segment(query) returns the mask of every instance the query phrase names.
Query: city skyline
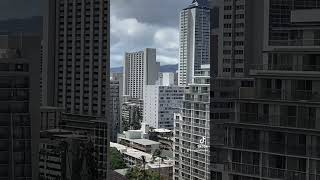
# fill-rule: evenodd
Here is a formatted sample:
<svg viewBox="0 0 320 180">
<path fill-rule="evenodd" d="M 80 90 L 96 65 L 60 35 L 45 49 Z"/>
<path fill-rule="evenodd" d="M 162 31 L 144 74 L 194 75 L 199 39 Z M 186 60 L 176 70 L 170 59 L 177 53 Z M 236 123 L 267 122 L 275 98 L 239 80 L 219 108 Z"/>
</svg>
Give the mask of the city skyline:
<svg viewBox="0 0 320 180">
<path fill-rule="evenodd" d="M 111 39 L 111 68 L 122 66 L 122 62 L 125 57 L 125 52 L 138 51 L 145 48 L 157 48 L 157 61 L 161 62 L 161 65 L 170 64 L 177 64 L 179 60 L 179 12 L 193 1 L 189 0 L 177 0 L 179 1 L 164 0 L 160 1 L 156 0 L 137 0 L 133 1 L 125 0 L 117 0 L 111 2 L 111 33 L 110 31 Z"/>
<path fill-rule="evenodd" d="M 111 48 L 110 50 L 111 68 L 118 67 L 123 67 L 122 62 L 125 56 L 125 52 L 136 51 L 147 47 L 151 48 L 155 48 L 158 50 L 157 61 L 161 62 L 161 65 L 173 64 L 177 64 L 179 60 L 179 13 L 186 6 L 191 3 L 191 0 L 179 0 L 173 2 L 169 0 L 158 1 L 156 0 L 137 0 L 133 2 L 126 0 L 111 1 Z M 27 2 L 19 2 L 19 0 L 4 0 L 0 2 L 0 6 L 4 7 L 0 14 L 0 20 L 29 18 L 35 16 L 41 16 L 43 13 L 39 5 L 43 8 L 44 4 L 41 0 L 32 0 Z M 11 11 L 12 7 L 20 11 Z M 166 14 L 162 12 L 166 10 Z"/>
<path fill-rule="evenodd" d="M 1 0 L 0 5 L 0 110 L 0 180 L 156 180 L 320 180 L 320 0 L 122 0 Z"/>
</svg>

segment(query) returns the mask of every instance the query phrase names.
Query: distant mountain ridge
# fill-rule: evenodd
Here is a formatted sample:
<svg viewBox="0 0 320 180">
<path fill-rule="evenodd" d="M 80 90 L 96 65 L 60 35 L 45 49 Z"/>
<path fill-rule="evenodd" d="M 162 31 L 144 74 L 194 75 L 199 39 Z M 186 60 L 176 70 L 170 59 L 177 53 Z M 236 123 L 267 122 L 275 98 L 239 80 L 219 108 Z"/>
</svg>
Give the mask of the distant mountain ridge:
<svg viewBox="0 0 320 180">
<path fill-rule="evenodd" d="M 176 72 L 178 69 L 178 64 L 173 64 L 175 65 L 166 65 L 160 66 L 160 72 Z M 114 67 L 116 68 L 111 68 L 111 72 L 114 73 L 118 73 L 123 72 L 123 67 Z"/>
</svg>

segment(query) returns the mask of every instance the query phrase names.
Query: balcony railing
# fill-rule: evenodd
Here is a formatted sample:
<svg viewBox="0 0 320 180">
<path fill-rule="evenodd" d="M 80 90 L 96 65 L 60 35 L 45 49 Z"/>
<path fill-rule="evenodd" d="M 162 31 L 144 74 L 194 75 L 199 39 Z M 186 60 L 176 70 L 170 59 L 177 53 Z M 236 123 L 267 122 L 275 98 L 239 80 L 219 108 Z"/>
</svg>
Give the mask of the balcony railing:
<svg viewBox="0 0 320 180">
<path fill-rule="evenodd" d="M 195 97 L 191 98 L 193 97 L 187 97 L 186 95 L 185 100 L 188 101 L 192 101 L 205 102 L 209 102 L 209 98 L 208 97 L 204 97 L 200 98 L 199 97 Z"/>
<path fill-rule="evenodd" d="M 225 164 L 225 169 L 228 171 L 238 173 L 254 175 L 259 175 L 260 173 L 260 167 L 256 165 L 252 165 L 240 163 L 232 162 L 230 162 Z"/>
<path fill-rule="evenodd" d="M 275 168 L 267 167 L 261 167 L 257 165 L 248 164 L 233 162 L 227 162 L 229 163 L 225 163 L 225 168 L 226 170 L 234 173 L 238 173 L 252 175 L 265 177 L 270 178 L 288 180 L 305 180 L 306 178 L 307 173 L 299 171 L 296 171 L 284 169 Z"/>
<path fill-rule="evenodd" d="M 198 135 L 205 136 L 205 132 L 197 131 L 193 131 L 193 133 Z"/>
<path fill-rule="evenodd" d="M 301 65 L 283 64 L 260 64 L 258 65 L 252 65 L 251 64 L 250 69 L 255 70 L 267 70 L 284 71 L 315 71 L 319 72 L 320 70 L 320 65 Z"/>
<path fill-rule="evenodd" d="M 193 123 L 194 126 L 202 127 L 205 128 L 206 126 L 206 124 L 202 123 Z"/>
<path fill-rule="evenodd" d="M 271 40 L 269 41 L 269 45 L 274 46 L 320 46 L 320 39 L 295 39 L 293 40 Z"/>
<path fill-rule="evenodd" d="M 286 144 L 283 142 L 276 142 L 262 141 L 258 139 L 252 141 L 248 141 L 247 138 L 243 138 L 245 139 L 238 140 L 234 142 L 228 142 L 228 147 L 240 149 L 244 149 L 249 150 L 247 149 L 258 151 L 268 152 L 275 153 L 292 155 L 305 156 L 308 149 L 309 149 L 310 153 L 313 149 L 313 155 L 317 157 L 317 150 L 319 150 L 319 146 L 308 146 L 304 144 Z M 266 147 L 265 145 L 267 145 L 267 149 Z"/>
<path fill-rule="evenodd" d="M 291 116 L 283 115 L 268 115 L 255 113 L 251 113 L 241 112 L 242 113 L 238 113 L 240 119 L 239 119 L 241 123 L 256 124 L 266 125 L 270 126 L 281 127 L 302 128 L 309 129 L 315 129 L 315 128 L 314 124 L 306 123 L 311 121 L 316 123 L 317 119 L 316 118 L 312 119 L 308 117 Z M 303 123 L 298 123 L 300 122 L 305 122 Z M 296 118 L 299 117 L 300 119 Z"/>
<path fill-rule="evenodd" d="M 317 101 L 316 102 L 320 101 L 320 93 L 316 90 L 293 90 L 287 91 L 282 89 L 266 88 L 261 88 L 258 90 L 255 88 L 240 88 L 239 95 L 241 96 L 238 98 L 242 99 L 251 98 L 255 98 L 259 99 L 259 98 L 275 100 L 288 100 L 299 101 L 303 100 L 315 102 L 313 101 Z"/>
<path fill-rule="evenodd" d="M 261 90 L 261 94 L 260 97 L 263 98 L 270 99 L 274 99 L 278 100 L 285 99 L 285 98 L 287 94 L 287 92 L 281 89 L 276 89 L 266 88 L 262 88 Z"/>
<path fill-rule="evenodd" d="M 205 119 L 207 119 L 207 117 L 203 115 L 198 114 L 194 114 L 194 118 Z"/>
<path fill-rule="evenodd" d="M 189 121 L 182 121 L 184 120 L 180 121 L 181 123 L 182 124 L 191 125 L 191 122 Z"/>
</svg>

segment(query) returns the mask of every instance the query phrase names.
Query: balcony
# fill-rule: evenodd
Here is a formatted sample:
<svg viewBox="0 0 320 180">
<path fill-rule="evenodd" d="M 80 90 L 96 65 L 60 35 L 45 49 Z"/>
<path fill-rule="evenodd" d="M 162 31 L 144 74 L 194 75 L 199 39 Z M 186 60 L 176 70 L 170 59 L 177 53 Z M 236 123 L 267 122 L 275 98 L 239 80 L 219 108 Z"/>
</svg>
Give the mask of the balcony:
<svg viewBox="0 0 320 180">
<path fill-rule="evenodd" d="M 227 162 L 229 163 L 225 163 L 225 169 L 230 172 L 258 176 L 262 175 L 262 177 L 277 179 L 290 180 L 305 180 L 306 178 L 307 173 L 299 171 L 295 171 L 291 170 L 283 169 L 268 167 L 261 167 L 257 165 L 239 163 L 235 162 Z"/>
<path fill-rule="evenodd" d="M 287 95 L 286 91 L 285 91 L 281 89 L 275 89 L 267 88 L 263 88 L 262 90 L 261 88 L 261 93 L 260 98 L 267 99 L 273 99 L 278 100 L 285 99 L 286 94 Z"/>
<path fill-rule="evenodd" d="M 295 91 L 294 92 L 294 97 L 292 97 L 296 100 L 301 100 L 316 101 L 320 101 L 320 96 L 319 92 L 310 90 L 297 90 Z"/>
<path fill-rule="evenodd" d="M 205 179 L 205 174 L 194 172 L 193 171 L 192 175 L 195 176 L 199 177 L 199 179 Z"/>
<path fill-rule="evenodd" d="M 205 165 L 195 164 L 193 164 L 193 168 L 194 167 L 198 169 L 203 170 L 206 168 Z"/>
<path fill-rule="evenodd" d="M 275 178 L 289 180 L 305 180 L 306 178 L 307 173 L 299 171 L 295 171 L 283 169 L 274 168 L 266 167 L 262 167 L 262 176 L 264 177 Z"/>
<path fill-rule="evenodd" d="M 197 135 L 205 136 L 205 132 L 197 131 L 192 132 Z"/>
<path fill-rule="evenodd" d="M 191 141 L 191 138 L 190 137 L 182 136 L 182 139 L 186 141 Z"/>
<path fill-rule="evenodd" d="M 231 172 L 236 173 L 246 174 L 259 176 L 260 174 L 260 167 L 256 165 L 245 164 L 241 163 L 233 162 L 228 162 L 230 163 L 225 163 L 225 167 L 224 167 L 227 171 Z"/>
<path fill-rule="evenodd" d="M 191 121 L 180 121 L 181 124 L 190 125 L 191 125 Z"/>
<path fill-rule="evenodd" d="M 206 116 L 198 114 L 194 114 L 194 118 L 204 119 L 208 119 Z"/>
<path fill-rule="evenodd" d="M 182 128 L 182 130 L 185 134 L 185 132 L 190 133 L 191 133 L 191 130 L 190 129 Z"/>
<path fill-rule="evenodd" d="M 258 92 L 256 88 L 240 88 L 239 95 L 240 95 L 239 99 L 266 99 L 275 100 L 296 101 L 306 101 L 319 102 L 320 100 L 320 93 L 316 90 L 294 90 L 297 88 L 293 86 L 293 90 L 287 91 L 282 89 L 266 88 L 261 88 Z"/>
<path fill-rule="evenodd" d="M 320 65 L 302 65 L 284 64 L 262 64 L 258 65 L 252 65 L 251 64 L 250 69 L 255 70 L 274 71 L 311 71 L 320 72 Z"/>
<path fill-rule="evenodd" d="M 295 46 L 302 47 L 306 46 L 304 47 L 316 46 L 320 46 L 320 39 L 295 39 L 291 40 L 271 40 L 269 41 L 269 45 L 274 46 Z"/>
<path fill-rule="evenodd" d="M 196 126 L 204 128 L 207 127 L 206 124 L 202 123 L 193 123 L 193 126 Z"/>
<path fill-rule="evenodd" d="M 182 155 L 186 157 L 190 157 L 190 153 L 182 152 Z M 189 163 L 190 163 L 190 162 L 189 161 Z"/>
<path fill-rule="evenodd" d="M 185 99 L 185 101 L 202 102 L 209 102 L 209 97 L 205 97 L 199 98 L 201 97 L 194 97 L 186 96 Z"/>
<path fill-rule="evenodd" d="M 241 123 L 250 124 L 258 124 L 268 126 L 280 127 L 293 128 L 316 129 L 315 128 L 314 124 L 310 123 L 302 123 L 304 122 L 308 122 L 312 121 L 314 122 L 318 120 L 319 119 L 313 118 L 315 119 L 311 119 L 311 117 L 295 116 L 279 115 L 268 115 L 255 113 L 251 113 L 241 112 L 242 113 L 237 113 L 240 121 Z"/>
</svg>

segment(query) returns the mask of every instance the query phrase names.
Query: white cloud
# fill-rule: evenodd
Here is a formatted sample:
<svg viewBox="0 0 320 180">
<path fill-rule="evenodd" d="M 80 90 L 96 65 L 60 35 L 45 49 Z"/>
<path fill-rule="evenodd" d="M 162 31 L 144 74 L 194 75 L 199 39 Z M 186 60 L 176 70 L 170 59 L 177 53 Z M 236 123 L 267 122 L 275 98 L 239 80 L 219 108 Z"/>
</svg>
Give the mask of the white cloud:
<svg viewBox="0 0 320 180">
<path fill-rule="evenodd" d="M 111 0 L 111 66 L 113 67 L 122 66 L 122 62 L 124 58 L 124 53 L 142 50 L 147 47 L 152 48 L 157 48 L 157 60 L 161 62 L 161 64 L 175 64 L 178 62 L 179 34 L 178 28 L 179 24 L 179 15 L 181 10 L 189 5 L 193 0 Z"/>
<path fill-rule="evenodd" d="M 177 63 L 178 52 L 179 42 L 178 40 L 179 36 L 178 29 L 170 27 L 162 27 L 158 25 L 141 22 L 134 18 L 130 18 L 122 19 L 112 15 L 111 18 L 111 66 L 114 67 L 121 66 L 123 61 L 125 52 L 130 52 L 142 50 L 148 47 L 153 48 L 157 48 L 157 60 L 161 62 L 161 64 L 173 64 Z"/>
<path fill-rule="evenodd" d="M 162 28 L 164 29 L 160 29 L 155 33 L 154 37 L 154 41 L 155 45 L 159 46 L 159 47 L 171 49 L 175 49 L 179 48 L 179 33 L 177 29 L 173 28 Z"/>
</svg>

